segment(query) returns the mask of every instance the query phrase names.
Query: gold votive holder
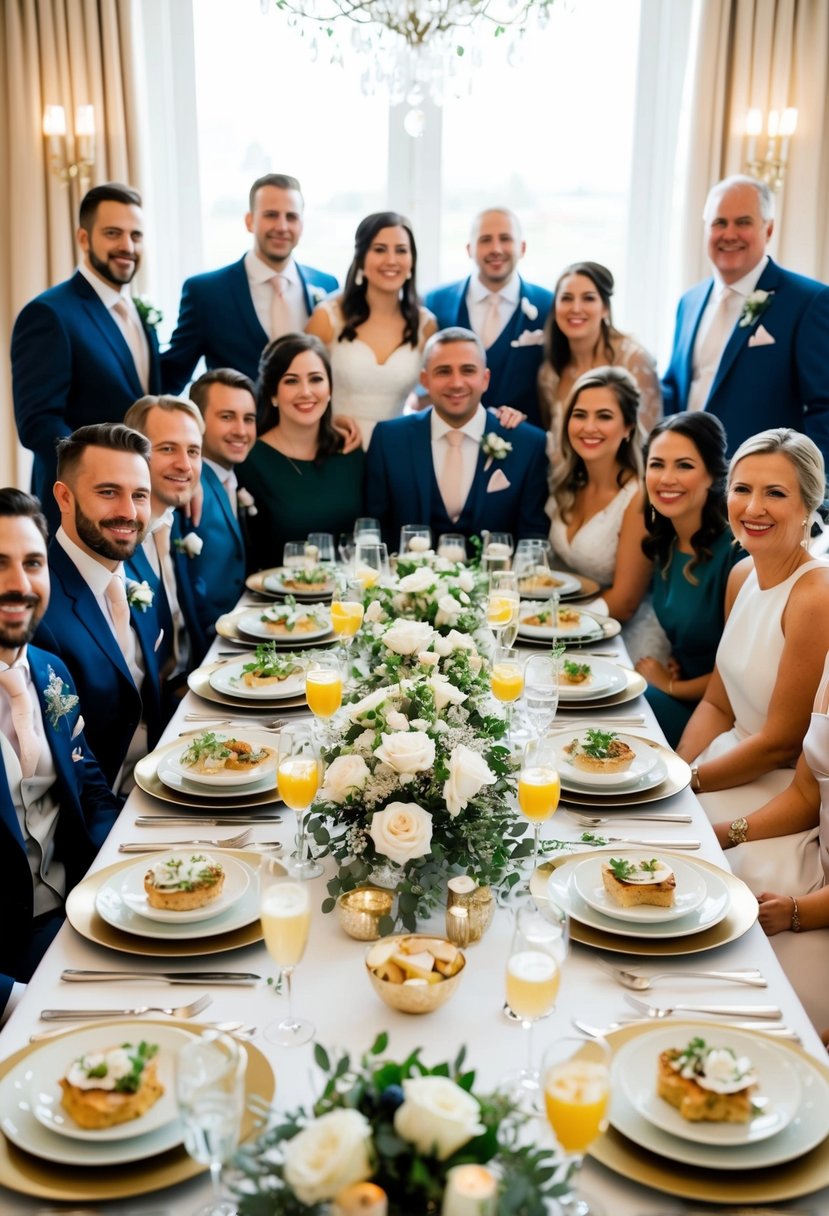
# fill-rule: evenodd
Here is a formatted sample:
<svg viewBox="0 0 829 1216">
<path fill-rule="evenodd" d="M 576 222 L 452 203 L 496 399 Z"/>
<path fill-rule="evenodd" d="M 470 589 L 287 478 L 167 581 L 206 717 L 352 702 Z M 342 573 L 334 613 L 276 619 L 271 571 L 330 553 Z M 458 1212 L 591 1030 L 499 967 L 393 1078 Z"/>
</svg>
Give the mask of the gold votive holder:
<svg viewBox="0 0 829 1216">
<path fill-rule="evenodd" d="M 469 917 L 467 908 L 458 905 L 447 906 L 446 917 L 446 934 L 449 941 L 461 949 L 466 948 L 469 944 Z"/>
<path fill-rule="evenodd" d="M 336 1196 L 332 1210 L 332 1216 L 387 1216 L 388 1204 L 386 1193 L 378 1186 L 369 1182 L 362 1182 L 348 1186 Z"/>
<path fill-rule="evenodd" d="M 466 909 L 468 916 L 469 942 L 473 943 L 479 941 L 490 925 L 495 911 L 495 902 L 491 888 L 485 885 L 479 885 L 471 876 L 461 875 L 450 879 L 447 885 L 447 914 L 452 907 L 461 907 Z"/>
<path fill-rule="evenodd" d="M 375 941 L 381 936 L 379 925 L 381 918 L 392 915 L 394 893 L 386 889 L 369 886 L 364 886 L 343 894 L 337 899 L 336 909 L 340 925 L 349 936 L 359 941 Z"/>
</svg>

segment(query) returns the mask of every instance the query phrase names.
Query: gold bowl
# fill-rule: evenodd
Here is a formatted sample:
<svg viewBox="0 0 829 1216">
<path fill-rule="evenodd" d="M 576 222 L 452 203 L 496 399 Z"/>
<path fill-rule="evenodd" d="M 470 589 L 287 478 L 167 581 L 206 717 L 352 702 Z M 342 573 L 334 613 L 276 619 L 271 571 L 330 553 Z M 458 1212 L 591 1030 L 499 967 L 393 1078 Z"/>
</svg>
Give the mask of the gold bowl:
<svg viewBox="0 0 829 1216">
<path fill-rule="evenodd" d="M 375 941 L 380 937 L 379 922 L 382 917 L 391 915 L 394 895 L 391 890 L 370 886 L 364 886 L 341 894 L 336 903 L 336 911 L 340 925 L 349 936 L 359 941 Z"/>
<path fill-rule="evenodd" d="M 368 959 L 374 947 L 370 947 L 366 954 L 365 965 L 369 980 L 376 993 L 391 1009 L 410 1014 L 423 1014 L 432 1012 L 442 1007 L 456 991 L 463 976 L 466 960 L 463 951 L 459 951 L 461 967 L 454 975 L 442 978 L 439 982 L 422 984 L 398 983 L 380 978 L 369 965 Z M 415 947 L 415 954 L 420 947 L 425 950 L 427 942 L 442 942 L 448 947 L 452 946 L 448 939 L 426 934 L 405 934 L 384 938 L 383 942 L 400 943 L 408 939 Z"/>
</svg>

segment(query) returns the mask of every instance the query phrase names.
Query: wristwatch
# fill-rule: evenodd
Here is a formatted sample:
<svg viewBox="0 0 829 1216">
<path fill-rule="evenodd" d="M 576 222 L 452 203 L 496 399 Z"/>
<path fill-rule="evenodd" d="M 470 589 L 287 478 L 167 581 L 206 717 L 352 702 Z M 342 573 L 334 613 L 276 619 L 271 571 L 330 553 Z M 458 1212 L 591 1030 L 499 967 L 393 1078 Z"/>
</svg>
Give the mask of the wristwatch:
<svg viewBox="0 0 829 1216">
<path fill-rule="evenodd" d="M 736 845 L 744 843 L 747 839 L 748 835 L 748 823 L 745 817 L 740 817 L 732 822 L 729 828 L 727 835 L 728 840 L 731 845 Z"/>
</svg>

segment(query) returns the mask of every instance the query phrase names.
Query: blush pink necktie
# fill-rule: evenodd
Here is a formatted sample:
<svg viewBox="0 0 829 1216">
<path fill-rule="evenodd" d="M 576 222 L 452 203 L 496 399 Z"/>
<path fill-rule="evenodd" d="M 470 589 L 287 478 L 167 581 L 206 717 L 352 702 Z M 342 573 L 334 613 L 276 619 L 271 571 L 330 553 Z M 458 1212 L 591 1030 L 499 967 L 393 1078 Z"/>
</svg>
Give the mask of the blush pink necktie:
<svg viewBox="0 0 829 1216">
<path fill-rule="evenodd" d="M 730 287 L 724 287 L 711 317 L 710 323 L 696 350 L 695 361 L 696 379 L 700 380 L 710 388 L 715 376 L 724 350 L 734 330 L 744 298 Z M 689 403 L 689 410 L 701 409 L 706 405 L 699 392 L 693 392 L 693 385 Z"/>
<path fill-rule="evenodd" d="M 24 670 L 19 667 L 10 667 L 0 673 L 0 685 L 9 697 L 13 724 L 17 739 L 16 751 L 20 760 L 23 778 L 34 776 L 40 756 L 41 744 L 34 727 L 33 707 L 28 691 L 28 683 Z"/>
<path fill-rule="evenodd" d="M 444 437 L 448 447 L 445 455 L 439 488 L 448 515 L 453 522 L 459 518 L 465 502 L 462 448 L 465 436 L 462 430 L 448 430 Z"/>
<path fill-rule="evenodd" d="M 123 323 L 123 330 L 125 338 L 132 354 L 139 380 L 145 393 L 148 391 L 149 379 L 149 365 L 146 338 L 133 309 L 122 297 L 113 307 L 113 311 L 120 317 Z"/>
<path fill-rule="evenodd" d="M 486 349 L 492 346 L 499 336 L 501 331 L 500 306 L 500 295 L 492 292 L 487 298 L 488 310 L 484 318 L 481 336 L 482 343 Z"/>
<path fill-rule="evenodd" d="M 273 291 L 273 297 L 271 303 L 271 340 L 286 334 L 293 331 L 293 324 L 290 310 L 284 294 L 283 276 L 276 274 L 269 281 Z"/>
<path fill-rule="evenodd" d="M 123 580 L 119 575 L 114 574 L 105 590 L 105 595 L 108 603 L 118 645 L 125 659 L 130 655 L 130 612 Z"/>
</svg>

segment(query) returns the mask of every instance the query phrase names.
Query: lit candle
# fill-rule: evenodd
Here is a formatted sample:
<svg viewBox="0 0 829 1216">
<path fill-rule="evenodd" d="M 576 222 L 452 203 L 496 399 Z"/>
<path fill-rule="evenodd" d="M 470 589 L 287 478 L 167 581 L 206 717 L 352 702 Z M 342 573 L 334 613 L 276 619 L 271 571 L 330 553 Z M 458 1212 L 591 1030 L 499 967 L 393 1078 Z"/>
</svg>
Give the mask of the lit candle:
<svg viewBox="0 0 829 1216">
<path fill-rule="evenodd" d="M 478 884 L 471 876 L 465 875 L 460 875 L 449 880 L 447 885 L 449 890 L 458 895 L 469 895 L 475 890 Z"/>
<path fill-rule="evenodd" d="M 446 917 L 446 924 L 447 936 L 450 942 L 462 949 L 469 945 L 470 937 L 470 929 L 469 916 L 467 908 L 459 905 L 448 906 Z"/>
<path fill-rule="evenodd" d="M 378 1186 L 368 1181 L 347 1186 L 336 1198 L 333 1207 L 332 1216 L 387 1216 L 388 1207 L 386 1193 Z"/>
<path fill-rule="evenodd" d="M 442 1216 L 495 1216 L 496 1209 L 497 1183 L 494 1174 L 484 1166 L 470 1164 L 455 1167 L 449 1172 L 442 1207 Z"/>
</svg>

